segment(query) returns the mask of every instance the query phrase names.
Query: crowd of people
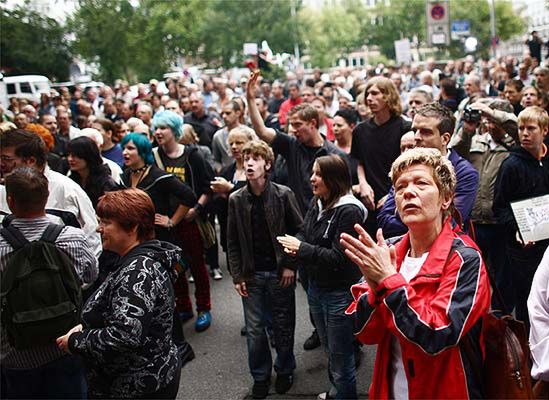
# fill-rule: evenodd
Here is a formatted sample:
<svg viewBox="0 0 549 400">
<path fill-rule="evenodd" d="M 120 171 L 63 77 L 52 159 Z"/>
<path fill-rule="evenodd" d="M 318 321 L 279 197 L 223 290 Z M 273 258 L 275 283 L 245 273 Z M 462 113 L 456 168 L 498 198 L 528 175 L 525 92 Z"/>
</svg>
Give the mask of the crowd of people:
<svg viewBox="0 0 549 400">
<path fill-rule="evenodd" d="M 182 324 L 193 319 L 196 332 L 206 332 L 213 322 L 210 279 L 222 280 L 228 273 L 242 302 L 253 398 L 267 398 L 274 366 L 276 394 L 290 391 L 297 366 L 293 346 L 297 311 L 310 315 L 311 333 L 304 344 L 306 351 L 322 346 L 327 353 L 329 386 L 319 399 L 357 399 L 357 372 L 362 344 L 378 344 L 370 398 L 481 398 L 485 389 L 473 366 L 482 364 L 482 320 L 492 307 L 500 307 L 524 323 L 530 337 L 532 378 L 549 384 L 549 238 L 524 240 L 512 203 L 549 195 L 549 157 L 547 150 L 549 123 L 549 68 L 527 53 L 520 60 L 510 57 L 488 60 L 461 59 L 439 64 L 347 68 L 299 74 L 288 72 L 285 80 L 267 81 L 258 69 L 237 81 L 228 75 L 167 78 L 165 94 L 154 78 L 133 95 L 127 82 L 84 90 L 77 86 L 42 95 L 39 104 L 13 97 L 1 116 L 0 267 L 2 273 L 1 398 L 176 398 L 181 368 L 196 356 L 183 334 Z M 295 310 L 297 281 L 307 293 L 308 310 Z M 41 341 L 19 339 L 28 326 L 44 327 Z M 66 293 L 65 279 L 79 282 L 77 294 Z M 24 269 L 26 282 L 30 294 L 17 287 Z M 44 255 L 41 269 L 35 268 L 37 254 Z M 194 282 L 194 308 L 188 284 Z"/>
</svg>

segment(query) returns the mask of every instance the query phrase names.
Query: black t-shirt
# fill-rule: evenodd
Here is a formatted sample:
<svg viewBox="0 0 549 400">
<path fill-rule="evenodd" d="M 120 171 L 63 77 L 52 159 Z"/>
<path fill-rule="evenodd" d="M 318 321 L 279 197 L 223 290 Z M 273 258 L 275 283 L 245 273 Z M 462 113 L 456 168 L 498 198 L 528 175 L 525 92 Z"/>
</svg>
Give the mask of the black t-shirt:
<svg viewBox="0 0 549 400">
<path fill-rule="evenodd" d="M 411 129 L 411 122 L 405 120 L 401 117 L 393 116 L 385 123 L 379 126 L 374 122 L 373 118 L 365 121 L 356 126 L 353 132 L 353 140 L 350 155 L 364 166 L 367 181 L 371 186 L 374 191 L 376 203 L 382 197 L 387 194 L 391 186 L 390 180 L 388 175 L 393 162 L 400 154 L 400 140 L 403 134 Z"/>
<path fill-rule="evenodd" d="M 184 205 L 188 207 L 193 207 L 197 199 L 190 187 L 180 181 L 173 175 L 167 173 L 154 165 L 152 165 L 147 175 L 138 183 L 137 188 L 147 192 L 155 207 L 156 213 L 171 217 L 179 205 Z M 174 231 L 159 226 L 155 226 L 157 239 L 167 241 L 178 244 L 177 238 L 173 235 Z M 124 172 L 122 176 L 122 180 L 125 187 L 131 188 L 131 171 L 128 167 Z"/>
<path fill-rule="evenodd" d="M 204 193 L 211 193 L 210 183 L 213 179 L 214 175 L 213 169 L 199 152 L 197 147 L 193 145 L 186 145 L 182 155 L 176 158 L 171 158 L 167 156 L 161 147 L 158 147 L 158 153 L 164 166 L 157 165 L 169 173 L 173 174 L 183 182 L 188 184 L 192 189 L 198 198 Z"/>
<path fill-rule="evenodd" d="M 276 257 L 270 233 L 268 228 L 262 196 L 255 196 L 252 192 L 252 210 L 251 214 L 253 246 L 253 252 L 255 268 L 256 271 L 274 271 L 277 267 Z"/>
<path fill-rule="evenodd" d="M 199 139 L 199 145 L 204 145 L 211 149 L 211 145 L 213 136 L 221 127 L 212 114 L 206 113 L 200 118 L 191 112 L 184 115 L 184 122 L 193 126 L 198 135 Z"/>
<path fill-rule="evenodd" d="M 276 114 L 278 113 L 281 105 L 286 99 L 283 97 L 279 99 L 277 99 L 273 97 L 268 102 L 268 109 L 269 113 Z"/>
<path fill-rule="evenodd" d="M 281 155 L 286 161 L 288 176 L 288 185 L 295 195 L 301 211 L 305 215 L 313 195 L 310 180 L 313 165 L 316 158 L 327 155 L 334 154 L 339 155 L 348 162 L 348 156 L 331 142 L 325 140 L 322 146 L 317 148 L 311 148 L 299 142 L 296 138 L 279 131 L 278 130 L 272 145 L 274 152 Z"/>
</svg>

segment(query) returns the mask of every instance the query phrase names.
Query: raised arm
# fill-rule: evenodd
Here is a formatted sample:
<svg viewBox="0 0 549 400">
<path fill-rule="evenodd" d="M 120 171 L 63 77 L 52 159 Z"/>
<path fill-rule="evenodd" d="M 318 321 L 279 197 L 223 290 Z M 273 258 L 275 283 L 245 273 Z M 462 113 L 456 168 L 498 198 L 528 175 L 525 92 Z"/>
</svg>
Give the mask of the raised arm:
<svg viewBox="0 0 549 400">
<path fill-rule="evenodd" d="M 274 140 L 276 136 L 276 132 L 274 129 L 266 127 L 264 123 L 263 119 L 255 103 L 255 91 L 257 83 L 258 78 L 260 74 L 259 70 L 252 72 L 252 73 L 247 86 L 246 95 L 249 111 L 250 116 L 253 128 L 258 136 L 267 143 L 271 145 Z"/>
</svg>

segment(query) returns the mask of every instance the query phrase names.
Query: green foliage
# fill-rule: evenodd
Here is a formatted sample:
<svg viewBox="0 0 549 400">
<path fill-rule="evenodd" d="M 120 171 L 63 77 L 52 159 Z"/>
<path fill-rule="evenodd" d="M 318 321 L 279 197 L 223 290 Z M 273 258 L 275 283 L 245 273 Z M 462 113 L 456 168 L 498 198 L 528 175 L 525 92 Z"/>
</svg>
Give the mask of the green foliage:
<svg viewBox="0 0 549 400">
<path fill-rule="evenodd" d="M 177 57 L 186 54 L 192 54 L 197 45 L 197 28 L 202 20 L 202 6 L 200 0 L 180 0 L 171 2 L 142 0 L 139 4 L 128 0 L 79 0 L 79 6 L 70 23 L 70 27 L 74 31 L 76 38 L 74 45 L 76 52 L 89 61 L 95 61 L 99 63 L 101 79 L 111 83 L 118 78 L 124 78 L 130 81 L 144 81 L 163 74 Z"/>
<path fill-rule="evenodd" d="M 330 5 L 319 9 L 303 8 L 299 15 L 300 25 L 304 28 L 306 40 L 307 52 L 313 65 L 320 67 L 328 67 L 333 65 L 339 57 L 344 56 L 348 51 L 363 45 L 360 34 L 360 29 L 356 29 L 361 25 L 358 14 L 349 12 L 342 5 Z"/>
<path fill-rule="evenodd" d="M 419 42 L 425 42 L 426 29 L 425 4 L 425 0 L 393 0 L 390 2 L 379 2 L 373 10 L 361 10 L 364 22 L 361 26 L 361 34 L 365 41 L 370 46 L 378 45 L 383 54 L 390 59 L 395 59 L 394 41 L 404 38 L 408 38 L 411 40 L 416 36 Z"/>
<path fill-rule="evenodd" d="M 283 52 L 293 53 L 294 42 L 300 40 L 300 33 L 291 12 L 292 1 L 266 0 L 257 1 L 249 0 L 212 0 L 207 2 L 205 22 L 199 30 L 202 43 L 198 53 L 200 57 L 214 66 L 227 66 L 242 65 L 242 54 L 243 44 L 247 42 L 260 43 L 266 39 L 274 53 Z M 298 1 L 292 0 L 297 9 L 301 6 Z"/>
<path fill-rule="evenodd" d="M 71 22 L 71 27 L 76 36 L 75 50 L 88 61 L 97 61 L 100 66 L 101 78 L 109 83 L 121 76 L 131 81 L 142 81 L 161 75 L 179 56 L 190 56 L 209 63 L 209 67 L 242 65 L 242 49 L 245 42 L 260 42 L 266 39 L 274 52 L 293 51 L 293 38 L 299 35 L 291 17 L 291 5 L 290 1 L 264 0 L 260 1 L 246 0 L 225 1 L 219 0 L 185 0 L 163 1 L 142 0 L 138 2 L 127 0 L 79 0 L 79 7 Z M 294 0 L 298 8 L 300 2 Z"/>
<path fill-rule="evenodd" d="M 140 38 L 136 35 L 139 24 L 137 13 L 128 0 L 80 0 L 78 9 L 70 21 L 69 28 L 75 33 L 76 39 L 74 43 L 74 48 L 76 52 L 89 62 L 95 62 L 99 64 L 101 78 L 107 82 L 112 82 L 117 78 L 131 79 L 135 71 L 131 66 L 134 59 L 141 55 L 132 51 L 135 44 Z"/>
<path fill-rule="evenodd" d="M 484 1 L 475 2 L 473 8 L 470 0 L 451 0 L 450 5 L 450 10 L 452 18 L 458 20 L 463 19 L 467 19 L 471 21 L 471 36 L 478 38 L 478 55 L 485 57 L 489 56 L 490 52 L 491 39 L 490 24 L 490 12 L 488 2 Z M 519 17 L 513 9 L 510 1 L 495 1 L 496 31 L 498 37 L 502 40 L 507 40 L 516 34 L 523 33 L 526 28 L 526 23 L 524 19 Z M 460 42 L 452 41 L 449 51 L 452 57 L 458 57 L 464 55 L 463 47 Z"/>
<path fill-rule="evenodd" d="M 425 0 L 391 0 L 391 2 L 381 2 L 377 4 L 373 11 L 361 10 L 377 20 L 375 25 L 364 24 L 362 30 L 368 44 L 379 46 L 383 54 L 390 58 L 395 58 L 394 42 L 402 37 L 412 39 L 416 34 L 420 44 L 426 45 L 426 31 Z M 466 19 L 471 22 L 471 35 L 476 37 L 479 42 L 479 55 L 488 56 L 490 49 L 490 24 L 489 3 L 485 0 L 449 0 L 449 7 L 451 20 L 461 20 Z M 524 32 L 526 27 L 524 19 L 519 17 L 513 9 L 511 1 L 500 0 L 495 2 L 496 14 L 496 28 L 498 37 L 502 40 L 506 40 L 517 34 Z M 463 45 L 460 41 L 452 41 L 447 49 L 451 57 L 460 57 L 465 55 Z"/>
<path fill-rule="evenodd" d="M 0 6 L 1 29 L 0 40 L 1 68 L 10 74 L 29 74 L 33 73 L 47 76 L 51 79 L 66 80 L 69 74 L 69 67 L 72 58 L 70 49 L 67 43 L 65 29 L 54 19 L 45 17 L 37 12 L 31 11 L 25 6 L 18 6 L 12 10 L 8 10 Z"/>
</svg>

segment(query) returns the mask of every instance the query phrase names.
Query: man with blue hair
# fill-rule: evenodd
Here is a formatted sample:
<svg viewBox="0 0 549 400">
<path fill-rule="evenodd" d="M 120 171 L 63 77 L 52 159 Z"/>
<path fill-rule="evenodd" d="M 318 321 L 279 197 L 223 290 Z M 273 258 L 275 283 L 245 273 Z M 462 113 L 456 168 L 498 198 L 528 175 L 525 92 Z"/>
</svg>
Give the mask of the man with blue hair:
<svg viewBox="0 0 549 400">
<path fill-rule="evenodd" d="M 156 114 L 152 122 L 155 137 L 158 147 L 153 150 L 156 165 L 167 172 L 173 174 L 192 188 L 198 200 L 194 207 L 190 209 L 183 220 L 176 227 L 183 248 L 190 259 L 190 269 L 195 282 L 195 288 L 196 306 L 198 315 L 196 320 L 195 329 L 199 332 L 207 330 L 211 323 L 211 307 L 209 278 L 204 260 L 204 248 L 210 244 L 204 243 L 198 226 L 206 224 L 205 206 L 209 202 L 211 195 L 210 182 L 214 176 L 214 171 L 195 146 L 186 146 L 178 143 L 183 131 L 183 120 L 181 116 L 171 111 L 163 111 Z M 177 309 L 183 321 L 191 319 L 193 315 L 191 300 L 189 296 L 187 279 L 185 274 L 180 274 L 175 289 Z"/>
</svg>

